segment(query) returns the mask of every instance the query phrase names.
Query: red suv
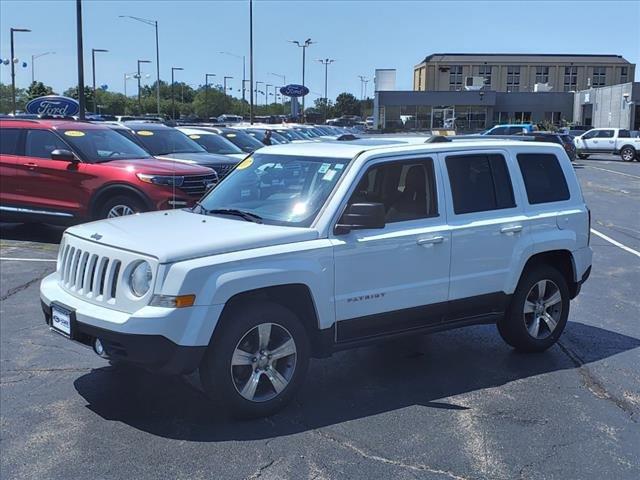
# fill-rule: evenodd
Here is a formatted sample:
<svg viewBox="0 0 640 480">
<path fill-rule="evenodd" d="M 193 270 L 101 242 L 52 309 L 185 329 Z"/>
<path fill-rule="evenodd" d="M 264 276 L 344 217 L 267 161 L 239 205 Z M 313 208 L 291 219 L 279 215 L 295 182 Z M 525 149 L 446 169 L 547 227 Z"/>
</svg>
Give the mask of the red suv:
<svg viewBox="0 0 640 480">
<path fill-rule="evenodd" d="M 63 224 L 71 224 L 97 219 L 114 217 L 148 210 L 167 209 L 192 205 L 217 179 L 216 173 L 210 168 L 154 158 L 135 143 L 107 127 L 80 121 L 51 120 L 0 119 L 0 213 L 3 221 L 27 221 Z"/>
</svg>

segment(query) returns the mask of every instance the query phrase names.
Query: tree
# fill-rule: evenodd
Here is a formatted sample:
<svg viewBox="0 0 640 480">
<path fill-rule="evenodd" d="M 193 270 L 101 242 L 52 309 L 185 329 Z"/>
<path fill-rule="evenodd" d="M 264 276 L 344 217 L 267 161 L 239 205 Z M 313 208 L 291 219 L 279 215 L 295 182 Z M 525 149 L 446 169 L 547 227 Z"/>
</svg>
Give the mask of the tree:
<svg viewBox="0 0 640 480">
<path fill-rule="evenodd" d="M 93 89 L 89 86 L 85 86 L 84 89 L 85 105 L 85 109 L 90 112 L 93 108 Z M 69 88 L 63 92 L 63 95 L 78 100 L 79 98 L 78 91 L 78 87 L 74 86 Z"/>
<path fill-rule="evenodd" d="M 37 82 L 33 81 L 26 91 L 27 100 L 31 100 L 43 96 L 55 94 L 53 90 L 50 86 L 45 85 L 41 82 Z"/>
<path fill-rule="evenodd" d="M 352 93 L 343 92 L 337 96 L 335 104 L 335 114 L 339 116 L 346 115 L 360 115 L 360 103 Z"/>
<path fill-rule="evenodd" d="M 0 83 L 0 113 L 10 113 L 12 110 L 12 100 L 11 85 L 9 84 L 7 85 Z M 20 88 L 16 88 L 16 109 L 20 111 L 24 109 L 26 101 L 26 97 L 25 90 Z"/>
</svg>

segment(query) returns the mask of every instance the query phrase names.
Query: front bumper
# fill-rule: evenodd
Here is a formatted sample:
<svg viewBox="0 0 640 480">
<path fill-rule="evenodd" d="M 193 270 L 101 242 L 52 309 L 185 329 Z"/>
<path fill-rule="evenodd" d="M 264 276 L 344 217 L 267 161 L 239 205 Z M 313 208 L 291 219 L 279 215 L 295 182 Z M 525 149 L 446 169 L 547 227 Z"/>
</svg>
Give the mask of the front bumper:
<svg viewBox="0 0 640 480">
<path fill-rule="evenodd" d="M 197 306 L 180 309 L 174 309 L 146 306 L 131 314 L 92 304 L 68 293 L 59 286 L 56 272 L 42 280 L 40 291 L 42 308 L 47 325 L 51 325 L 51 306 L 54 302 L 72 313 L 72 340 L 92 347 L 97 337 L 105 348 L 105 356 L 113 360 L 134 363 L 154 371 L 170 374 L 181 374 L 193 372 L 198 366 L 211 338 L 212 333 L 223 306 Z"/>
</svg>

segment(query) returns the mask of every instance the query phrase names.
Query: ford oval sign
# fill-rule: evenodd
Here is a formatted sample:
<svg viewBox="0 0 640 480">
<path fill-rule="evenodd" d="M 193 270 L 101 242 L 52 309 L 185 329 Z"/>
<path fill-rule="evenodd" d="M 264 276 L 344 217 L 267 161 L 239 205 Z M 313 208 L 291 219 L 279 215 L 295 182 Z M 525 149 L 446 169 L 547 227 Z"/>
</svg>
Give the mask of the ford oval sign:
<svg viewBox="0 0 640 480">
<path fill-rule="evenodd" d="M 305 96 L 309 93 L 309 89 L 306 86 L 294 84 L 290 84 L 280 88 L 280 93 L 285 96 L 292 97 L 301 97 Z"/>
<path fill-rule="evenodd" d="M 53 95 L 44 96 L 36 98 L 28 102 L 25 108 L 28 113 L 45 116 L 71 116 L 76 115 L 79 111 L 79 103 L 74 99 L 68 97 Z"/>
</svg>

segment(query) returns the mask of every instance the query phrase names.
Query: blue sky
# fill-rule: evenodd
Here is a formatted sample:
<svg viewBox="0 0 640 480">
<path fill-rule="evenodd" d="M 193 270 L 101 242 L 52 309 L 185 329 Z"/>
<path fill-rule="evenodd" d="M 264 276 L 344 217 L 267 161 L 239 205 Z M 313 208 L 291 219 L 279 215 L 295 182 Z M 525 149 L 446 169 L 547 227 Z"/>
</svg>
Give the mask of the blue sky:
<svg viewBox="0 0 640 480">
<path fill-rule="evenodd" d="M 301 82 L 301 50 L 286 41 L 310 38 L 317 42 L 307 50 L 307 85 L 312 92 L 311 98 L 322 96 L 324 85 L 324 67 L 316 60 L 328 57 L 337 61 L 329 67 L 329 97 L 345 90 L 360 95 L 360 74 L 372 79 L 375 68 L 396 68 L 398 73 L 398 89 L 411 89 L 412 67 L 429 54 L 437 52 L 619 53 L 633 63 L 640 63 L 640 2 L 590 1 L 489 1 L 461 2 L 393 1 L 282 1 L 254 0 L 254 21 L 255 80 L 278 85 L 282 82 L 269 72 L 285 74 L 288 83 Z M 97 85 L 107 84 L 110 90 L 123 91 L 123 74 L 135 71 L 137 59 L 155 60 L 154 28 L 117 16 L 130 15 L 159 20 L 161 79 L 170 80 L 170 66 L 184 67 L 184 71 L 176 73 L 176 79 L 195 85 L 204 84 L 204 73 L 233 76 L 230 85 L 239 90 L 242 71 L 241 60 L 217 53 L 223 51 L 248 55 L 248 0 L 226 1 L 84 0 L 85 79 L 88 85 L 91 81 L 91 47 L 111 50 L 97 58 Z M 31 55 L 53 50 L 57 53 L 36 59 L 36 78 L 60 91 L 77 82 L 75 48 L 75 0 L 28 1 L 2 0 L 0 4 L 0 59 L 9 58 L 9 27 L 31 28 L 32 32 L 16 34 L 16 57 L 31 63 Z M 32 70 L 19 67 L 17 75 L 17 84 L 23 88 L 30 83 Z M 10 83 L 9 66 L 0 67 L 0 82 Z M 152 82 L 155 77 L 155 64 L 142 66 Z M 135 91 L 134 81 L 129 81 L 129 94 Z"/>
</svg>

